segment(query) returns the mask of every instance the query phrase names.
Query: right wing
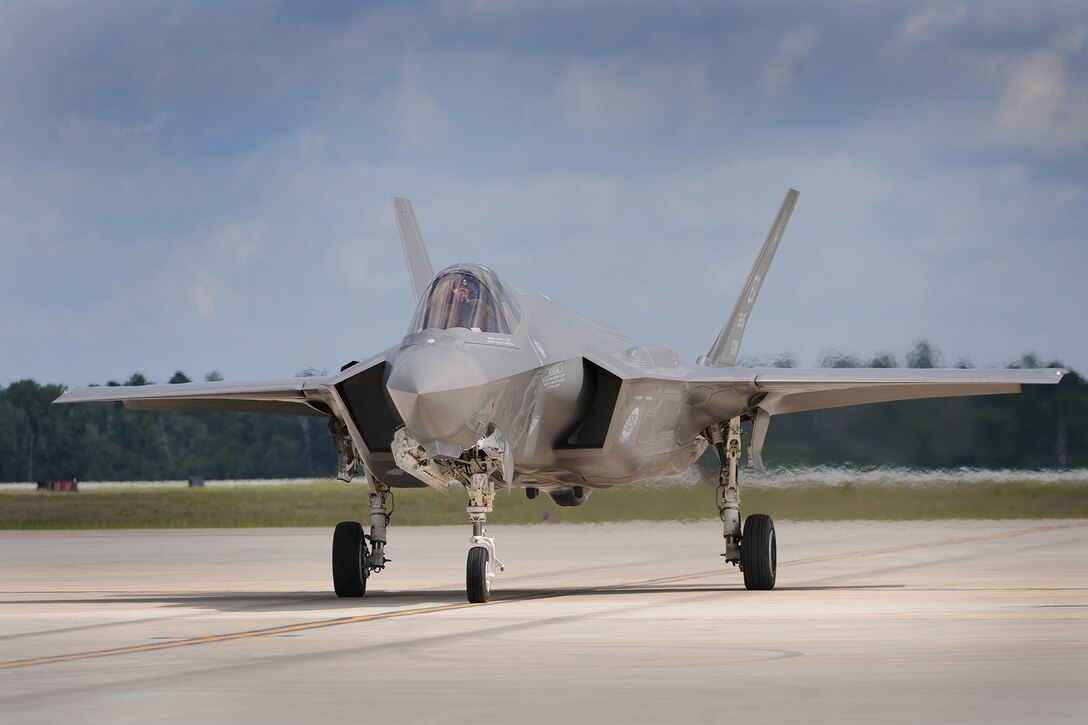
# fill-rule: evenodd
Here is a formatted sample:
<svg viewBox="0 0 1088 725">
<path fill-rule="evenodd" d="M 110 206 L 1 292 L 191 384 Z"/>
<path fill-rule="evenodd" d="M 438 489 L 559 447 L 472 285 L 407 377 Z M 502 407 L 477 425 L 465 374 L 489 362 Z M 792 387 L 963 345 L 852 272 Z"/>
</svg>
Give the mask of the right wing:
<svg viewBox="0 0 1088 725">
<path fill-rule="evenodd" d="M 218 411 L 272 413 L 317 416 L 332 416 L 331 400 L 333 377 L 303 377 L 257 382 L 213 382 L 149 385 L 143 386 L 115 386 L 76 388 L 67 390 L 53 402 L 58 404 L 117 401 L 123 402 L 125 407 L 133 410 Z"/>
</svg>

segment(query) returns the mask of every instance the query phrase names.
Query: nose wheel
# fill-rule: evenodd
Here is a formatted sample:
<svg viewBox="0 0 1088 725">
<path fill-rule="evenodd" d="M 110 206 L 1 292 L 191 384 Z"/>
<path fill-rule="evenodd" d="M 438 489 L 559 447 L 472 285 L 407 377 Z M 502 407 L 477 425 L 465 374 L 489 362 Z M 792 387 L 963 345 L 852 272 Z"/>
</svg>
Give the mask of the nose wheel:
<svg viewBox="0 0 1088 725">
<path fill-rule="evenodd" d="M 468 602 L 473 603 L 483 603 L 488 601 L 490 597 L 491 582 L 488 573 L 489 557 L 488 550 L 481 546 L 474 546 L 468 551 L 466 578 L 466 587 Z"/>
</svg>

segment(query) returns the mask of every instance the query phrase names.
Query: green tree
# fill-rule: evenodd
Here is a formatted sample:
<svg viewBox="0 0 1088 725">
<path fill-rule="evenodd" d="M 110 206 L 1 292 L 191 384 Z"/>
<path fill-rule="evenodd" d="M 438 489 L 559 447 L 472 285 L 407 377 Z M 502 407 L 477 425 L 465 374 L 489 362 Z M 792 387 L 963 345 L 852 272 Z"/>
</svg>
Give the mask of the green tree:
<svg viewBox="0 0 1088 725">
<path fill-rule="evenodd" d="M 894 353 L 885 351 L 877 353 L 867 364 L 866 367 L 883 369 L 899 367 L 899 363 Z"/>
<path fill-rule="evenodd" d="M 940 367 L 940 354 L 938 350 L 930 344 L 927 340 L 924 339 L 917 342 L 912 350 L 907 353 L 906 359 L 907 367 L 917 369 L 932 368 L 936 368 Z"/>
</svg>

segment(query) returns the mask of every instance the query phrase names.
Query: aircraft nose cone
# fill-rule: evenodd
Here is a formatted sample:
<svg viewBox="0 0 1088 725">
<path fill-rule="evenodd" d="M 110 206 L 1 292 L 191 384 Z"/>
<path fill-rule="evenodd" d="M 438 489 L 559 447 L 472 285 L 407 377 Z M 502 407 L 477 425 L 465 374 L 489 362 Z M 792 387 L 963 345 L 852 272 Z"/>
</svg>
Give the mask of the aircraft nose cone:
<svg viewBox="0 0 1088 725">
<path fill-rule="evenodd" d="M 439 441 L 455 441 L 456 436 L 468 420 L 476 415 L 482 400 L 487 380 L 479 363 L 463 350 L 452 346 L 430 345 L 414 351 L 404 359 L 396 361 L 387 385 L 390 396 L 410 433 L 420 442 Z"/>
</svg>

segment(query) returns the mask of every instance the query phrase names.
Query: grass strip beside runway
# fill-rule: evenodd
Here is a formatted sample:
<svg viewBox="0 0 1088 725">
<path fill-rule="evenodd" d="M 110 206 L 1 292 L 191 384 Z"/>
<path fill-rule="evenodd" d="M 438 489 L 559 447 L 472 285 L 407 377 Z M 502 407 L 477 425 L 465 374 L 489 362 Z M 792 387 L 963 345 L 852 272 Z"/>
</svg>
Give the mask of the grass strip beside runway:
<svg viewBox="0 0 1088 725">
<path fill-rule="evenodd" d="M 365 484 L 324 483 L 227 488 L 181 489 L 115 489 L 75 493 L 0 492 L 0 529 L 67 529 L 331 526 L 344 519 L 368 521 L 369 509 Z M 874 520 L 1088 518 L 1088 482 L 1001 482 L 990 483 L 911 485 L 891 483 L 742 488 L 742 511 L 768 513 L 780 520 Z M 717 518 L 713 485 L 637 484 L 598 492 L 582 507 L 567 509 L 558 507 L 543 495 L 530 502 L 521 490 L 500 493 L 489 521 L 495 524 L 578 523 L 643 520 L 696 520 Z M 458 490 L 447 497 L 428 489 L 396 490 L 395 525 L 464 525 L 466 497 Z"/>
</svg>

